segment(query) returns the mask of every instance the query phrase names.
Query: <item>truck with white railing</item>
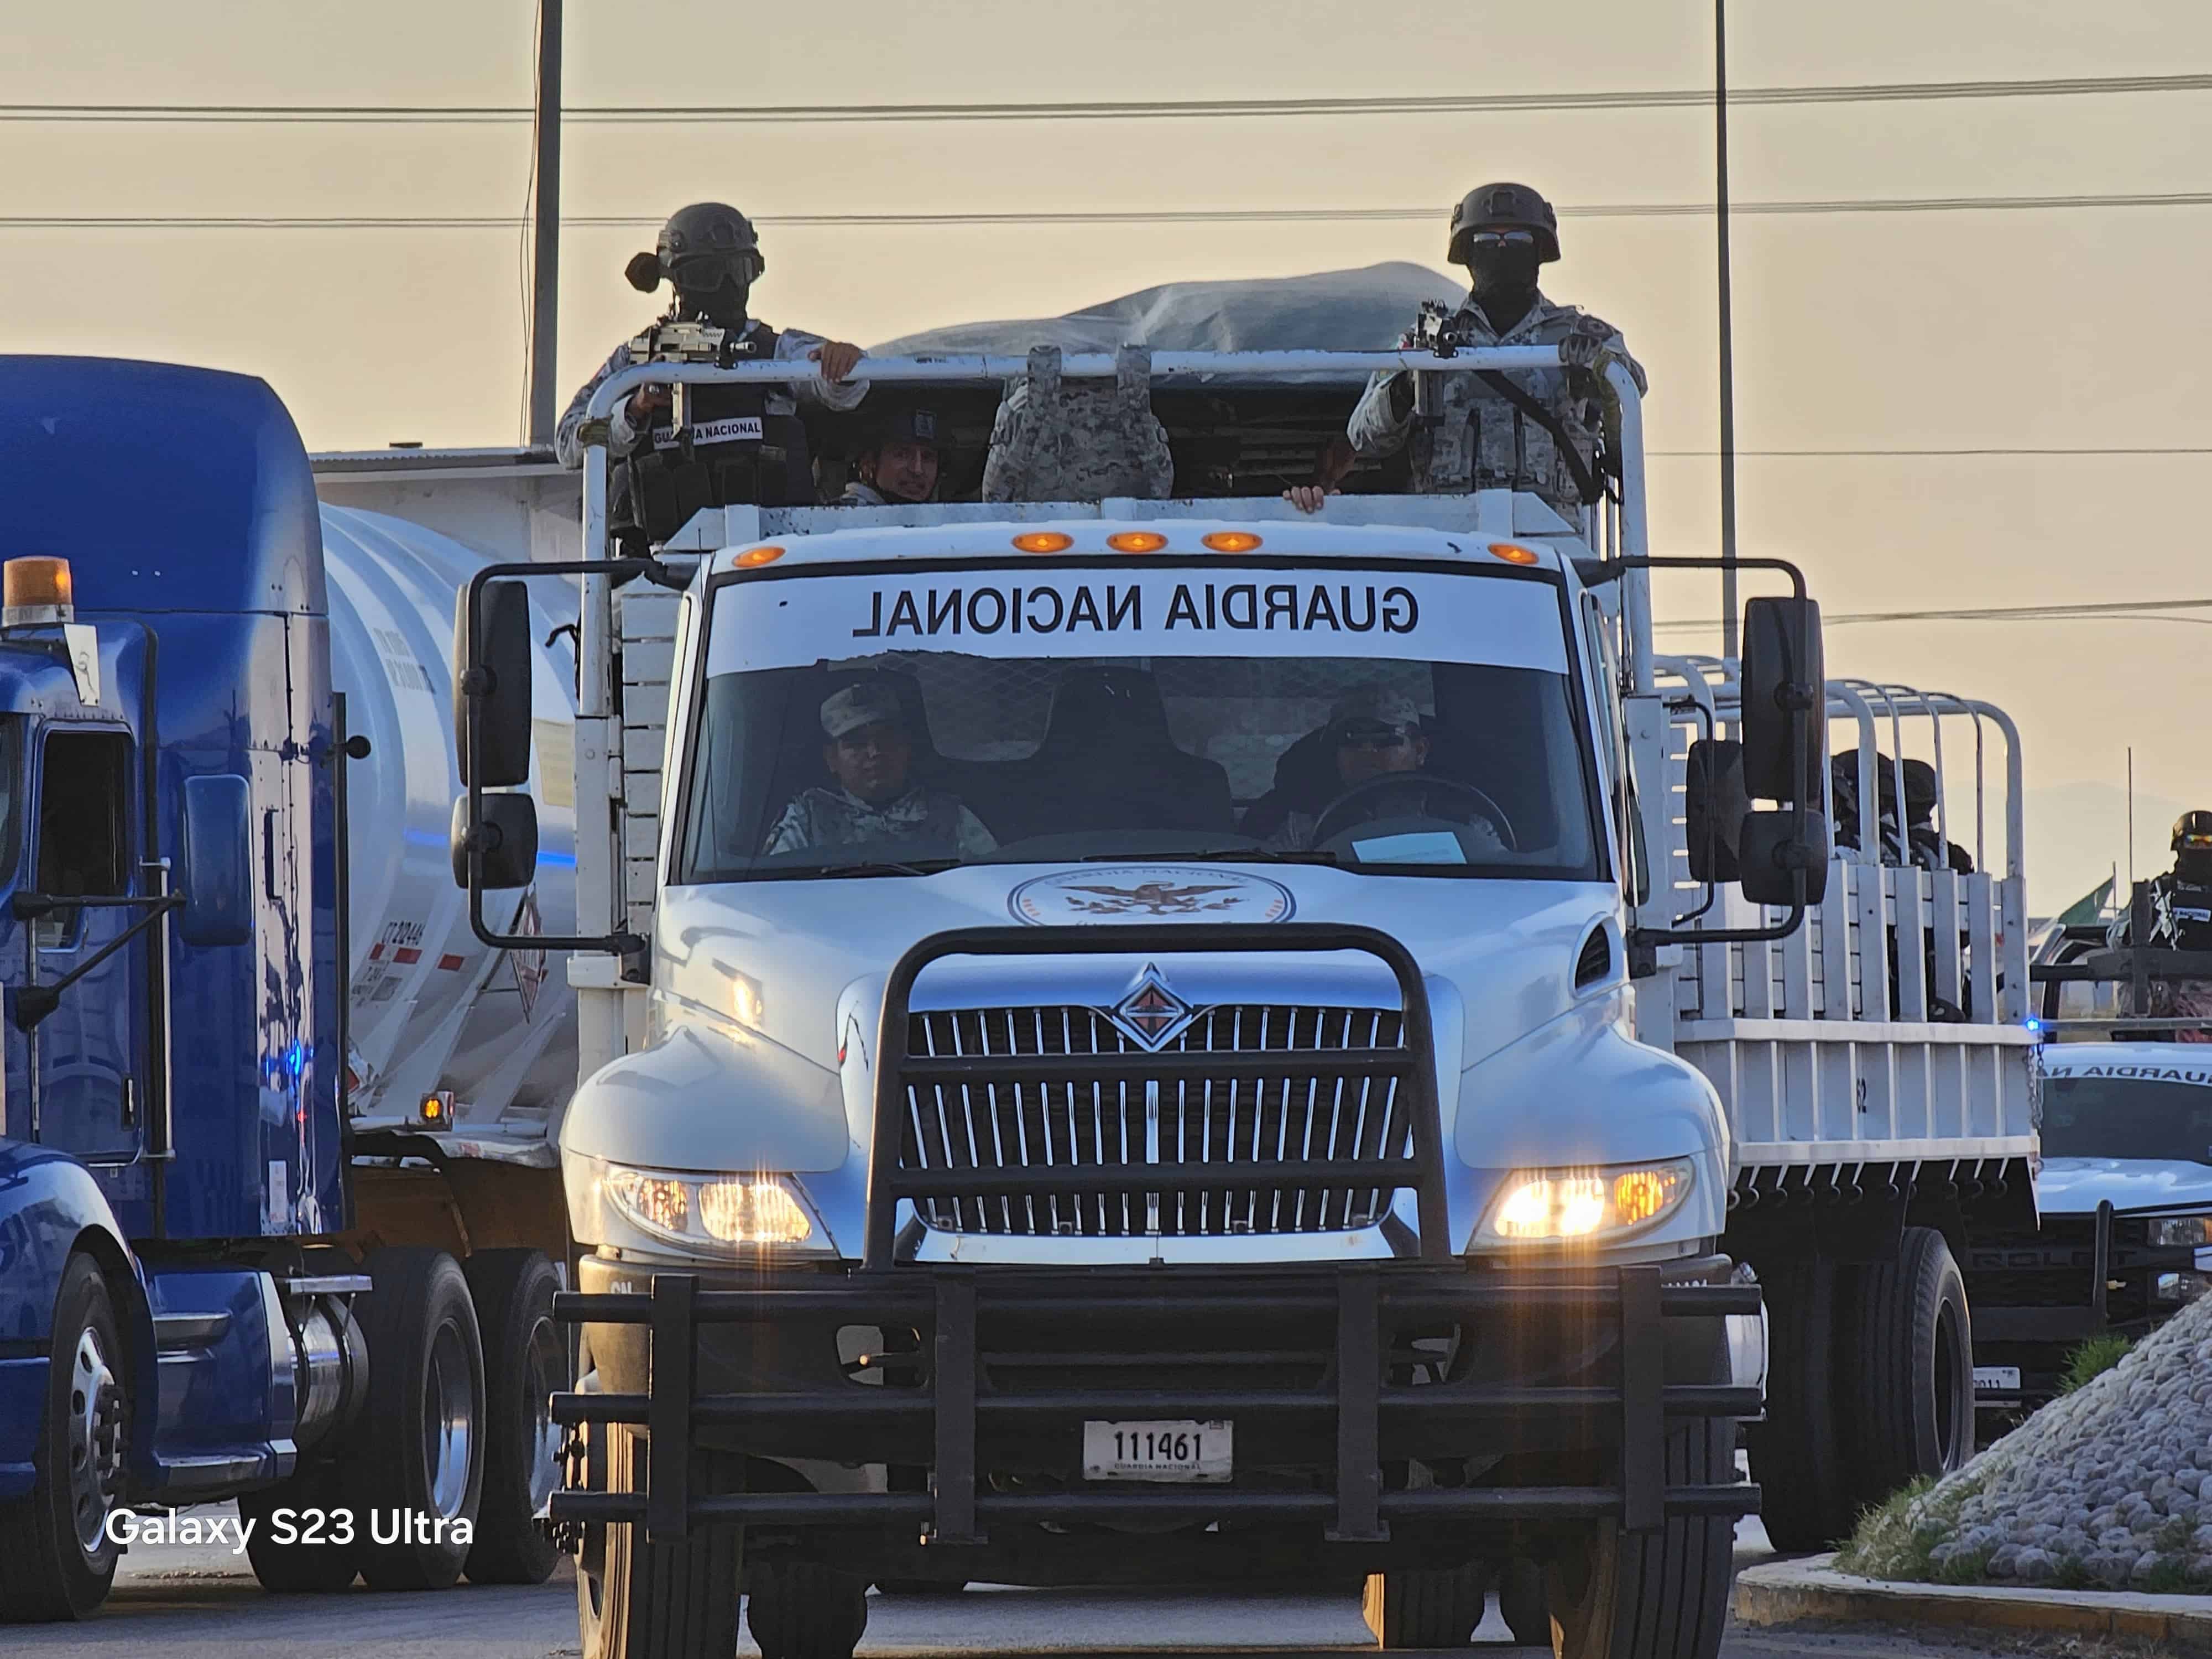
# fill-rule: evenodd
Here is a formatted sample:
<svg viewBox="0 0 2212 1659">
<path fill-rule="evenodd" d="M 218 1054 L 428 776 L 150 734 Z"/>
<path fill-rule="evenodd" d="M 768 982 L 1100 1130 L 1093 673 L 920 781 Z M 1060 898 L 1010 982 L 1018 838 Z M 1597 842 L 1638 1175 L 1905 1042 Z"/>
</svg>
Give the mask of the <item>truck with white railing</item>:
<svg viewBox="0 0 2212 1659">
<path fill-rule="evenodd" d="M 1550 347 L 1462 351 L 1066 356 L 1060 376 L 1152 385 L 1182 496 L 706 510 L 648 556 L 610 557 L 605 417 L 641 384 L 787 380 L 807 366 L 641 363 L 599 387 L 586 433 L 582 559 L 487 569 L 471 584 L 461 629 L 468 793 L 455 831 L 480 938 L 504 945 L 492 896 L 530 879 L 534 811 L 517 784 L 530 691 L 524 582 L 580 579 L 576 934 L 531 943 L 572 951 L 584 1059 L 560 1137 L 577 1267 L 581 1380 L 554 1406 L 573 1437 L 550 1516 L 574 1550 L 586 1656 L 729 1651 L 742 1592 L 763 1653 L 843 1659 L 860 1636 L 869 1585 L 1356 1580 L 1384 1646 L 1463 1644 L 1493 1581 L 1515 1632 L 1571 1656 L 1713 1655 L 1726 1613 L 1734 1522 L 1761 1502 L 1778 1543 L 1817 1543 L 1893 1484 L 1957 1465 L 1972 1443 L 1969 1319 L 1954 1260 L 1978 1225 L 2032 1216 L 2033 1032 L 2026 1024 L 2018 743 L 1985 705 L 1825 676 L 1817 610 L 1794 568 L 1755 559 L 1738 659 L 1668 659 L 1652 647 L 1651 573 L 1718 565 L 1649 555 L 1639 392 L 1611 362 L 1603 500 L 1565 512 L 1530 489 L 1407 495 L 1368 470 L 1310 516 L 1278 498 L 1284 462 L 1338 430 L 1367 374 L 1556 368 Z M 872 394 L 926 386 L 944 430 L 986 434 L 1019 356 L 868 361 Z M 1961 852 L 1932 870 L 1908 856 L 1906 760 Z M 1857 788 L 1829 762 L 1829 734 L 1850 729 Z M 1737 1475 L 1737 1425 L 1749 1424 L 1753 1486 Z"/>
</svg>

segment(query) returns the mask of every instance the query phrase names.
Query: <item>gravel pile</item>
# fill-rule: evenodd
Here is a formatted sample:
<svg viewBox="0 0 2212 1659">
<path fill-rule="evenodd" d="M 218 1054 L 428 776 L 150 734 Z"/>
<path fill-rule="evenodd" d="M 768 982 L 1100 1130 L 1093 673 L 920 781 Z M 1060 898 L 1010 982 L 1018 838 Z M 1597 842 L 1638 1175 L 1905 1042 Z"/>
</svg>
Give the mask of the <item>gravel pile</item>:
<svg viewBox="0 0 2212 1659">
<path fill-rule="evenodd" d="M 2091 1383 L 2053 1402 L 1955 1474 L 1915 1498 L 1896 1500 L 1869 1516 L 1837 1564 L 1845 1570 L 1882 1577 L 2177 1591 L 2212 1590 L 2212 1297 L 2193 1304 Z"/>
</svg>

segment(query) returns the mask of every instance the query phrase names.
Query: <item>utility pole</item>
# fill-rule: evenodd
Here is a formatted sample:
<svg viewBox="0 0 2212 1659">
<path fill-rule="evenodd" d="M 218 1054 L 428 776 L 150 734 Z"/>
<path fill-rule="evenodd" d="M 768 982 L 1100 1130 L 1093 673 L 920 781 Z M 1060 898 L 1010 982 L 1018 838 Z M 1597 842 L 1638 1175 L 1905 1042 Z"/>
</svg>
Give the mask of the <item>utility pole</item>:
<svg viewBox="0 0 2212 1659">
<path fill-rule="evenodd" d="M 539 0 L 534 118 L 532 309 L 526 374 L 528 418 L 526 441 L 532 446 L 551 446 L 556 418 L 556 353 L 557 345 L 562 32 L 562 0 Z"/>
<path fill-rule="evenodd" d="M 1715 117 L 1717 174 L 1719 434 L 1723 655 L 1735 658 L 1740 649 L 1735 461 L 1729 186 L 1729 174 L 1727 64 L 1724 0 L 1715 0 Z"/>
</svg>

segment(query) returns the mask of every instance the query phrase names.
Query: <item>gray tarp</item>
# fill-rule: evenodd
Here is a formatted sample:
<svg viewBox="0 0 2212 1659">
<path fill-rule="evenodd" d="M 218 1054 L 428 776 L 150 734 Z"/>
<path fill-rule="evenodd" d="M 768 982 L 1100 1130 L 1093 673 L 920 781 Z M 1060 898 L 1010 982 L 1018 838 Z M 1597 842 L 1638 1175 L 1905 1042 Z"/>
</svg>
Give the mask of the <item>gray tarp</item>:
<svg viewBox="0 0 2212 1659">
<path fill-rule="evenodd" d="M 1118 298 L 1060 318 L 969 323 L 912 334 L 870 348 L 877 356 L 910 356 L 964 352 L 1023 354 L 1036 345 L 1058 345 L 1066 351 L 1112 351 L 1124 344 L 1140 344 L 1155 350 L 1385 349 L 1395 347 L 1425 299 L 1455 306 L 1466 296 L 1464 286 L 1416 263 L 1390 262 L 1358 269 L 1289 277 L 1169 283 Z"/>
</svg>

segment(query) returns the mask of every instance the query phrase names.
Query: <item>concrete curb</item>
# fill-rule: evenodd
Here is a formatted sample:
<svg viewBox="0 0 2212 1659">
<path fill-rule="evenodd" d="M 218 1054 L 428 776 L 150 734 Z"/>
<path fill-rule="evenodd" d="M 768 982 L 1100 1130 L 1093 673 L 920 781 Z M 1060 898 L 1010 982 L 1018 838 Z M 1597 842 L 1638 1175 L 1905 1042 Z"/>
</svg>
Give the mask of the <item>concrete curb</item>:
<svg viewBox="0 0 2212 1659">
<path fill-rule="evenodd" d="M 1808 1621 L 1868 1622 L 1910 1626 L 1966 1626 L 2012 1633 L 2125 1638 L 2152 1641 L 2179 1650 L 2212 1653 L 2212 1596 L 2025 1588 L 1942 1586 L 1867 1579 L 1833 1571 L 1832 1554 L 1753 1567 L 1738 1573 L 1734 1595 L 1735 1615 L 1746 1626 L 1771 1626 Z"/>
</svg>

